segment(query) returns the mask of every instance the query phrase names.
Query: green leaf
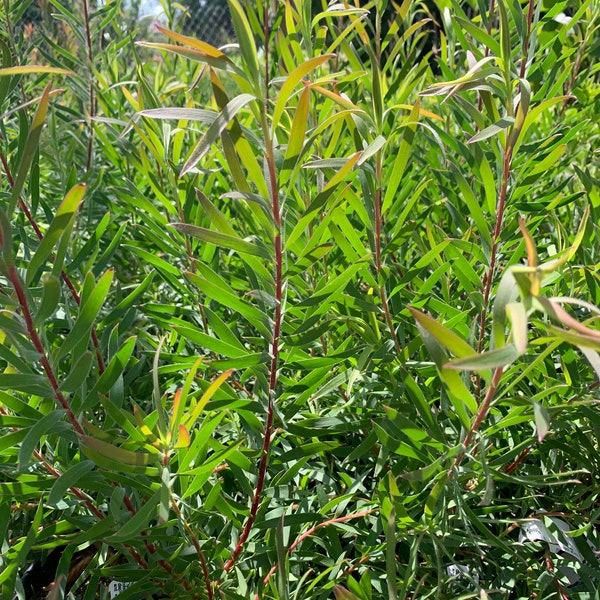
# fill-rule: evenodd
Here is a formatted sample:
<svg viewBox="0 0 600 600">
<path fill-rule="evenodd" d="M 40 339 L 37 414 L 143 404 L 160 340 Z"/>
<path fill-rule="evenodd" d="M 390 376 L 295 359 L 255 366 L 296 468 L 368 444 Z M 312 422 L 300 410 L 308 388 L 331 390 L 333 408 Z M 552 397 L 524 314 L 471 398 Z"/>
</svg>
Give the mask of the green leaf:
<svg viewBox="0 0 600 600">
<path fill-rule="evenodd" d="M 113 271 L 109 270 L 100 278 L 95 286 L 93 275 L 88 273 L 84 287 L 85 292 L 85 285 L 93 289 L 87 298 L 85 294 L 82 294 L 82 302 L 79 309 L 79 313 L 75 323 L 72 329 L 60 347 L 57 355 L 57 359 L 64 357 L 78 344 L 88 337 L 92 327 L 109 291 L 113 276 Z"/>
<path fill-rule="evenodd" d="M 471 137 L 467 142 L 469 144 L 479 142 L 489 138 L 495 135 L 500 131 L 505 130 L 513 125 L 516 120 L 512 117 L 504 117 L 495 123 L 487 127 Z"/>
<path fill-rule="evenodd" d="M 518 354 L 521 355 L 525 352 L 527 347 L 528 327 L 528 320 L 527 311 L 524 305 L 519 302 L 506 304 L 506 311 L 511 321 L 512 329 L 512 340 Z"/>
<path fill-rule="evenodd" d="M 579 248 L 584 239 L 587 222 L 590 214 L 590 208 L 589 204 L 586 208 L 579 225 L 578 230 L 573 243 L 559 258 L 540 265 L 540 270 L 545 274 L 553 272 L 571 260 Z"/>
<path fill-rule="evenodd" d="M 152 469 L 147 467 L 157 463 L 157 456 L 146 452 L 138 452 L 129 450 L 90 436 L 85 435 L 81 437 L 81 444 L 85 453 L 100 466 L 111 468 L 117 466 L 117 470 L 123 470 L 127 472 L 134 472 L 138 471 L 148 473 L 146 474 L 158 473 L 158 469 Z"/>
<path fill-rule="evenodd" d="M 403 129 L 400 144 L 394 148 L 395 159 L 391 171 L 391 176 L 389 179 L 382 206 L 382 212 L 386 213 L 392 204 L 405 172 L 411 154 L 420 113 L 420 101 L 416 101 L 410 114 L 402 125 Z"/>
<path fill-rule="evenodd" d="M 172 44 L 152 42 L 136 42 L 137 45 L 148 48 L 167 51 L 201 63 L 205 63 L 210 66 L 218 69 L 234 73 L 238 75 L 244 76 L 243 71 L 225 55 L 219 56 L 214 56 L 207 52 L 202 51 Z"/>
<path fill-rule="evenodd" d="M 361 600 L 359 597 L 352 593 L 344 587 L 338 584 L 336 584 L 333 589 L 335 598 L 335 600 Z"/>
<path fill-rule="evenodd" d="M 89 472 L 95 467 L 93 461 L 85 460 L 74 465 L 58 478 L 52 487 L 46 502 L 50 506 L 56 507 L 59 502 L 63 499 L 70 487 L 77 486 L 78 482 Z"/>
<path fill-rule="evenodd" d="M 448 480 L 448 474 L 443 474 L 434 485 L 425 503 L 424 513 L 428 522 L 431 523 L 440 500 L 444 493 Z"/>
<path fill-rule="evenodd" d="M 535 421 L 538 440 L 540 443 L 543 441 L 549 430 L 550 422 L 550 418 L 549 414 L 547 410 L 544 406 L 539 403 L 532 400 Z"/>
<path fill-rule="evenodd" d="M 256 98 L 249 94 L 242 94 L 232 99 L 219 114 L 215 120 L 193 150 L 182 169 L 180 173 L 180 178 L 193 169 L 209 150 L 212 145 L 226 128 L 229 123 L 240 110 Z"/>
<path fill-rule="evenodd" d="M 510 72 L 512 67 L 511 52 L 511 34 L 512 32 L 509 23 L 508 14 L 504 0 L 498 0 L 497 4 L 499 13 L 499 19 L 501 55 L 503 70 L 505 74 L 505 78 L 507 85 L 510 85 Z"/>
<path fill-rule="evenodd" d="M 191 121 L 197 121 L 211 124 L 216 120 L 218 113 L 210 110 L 187 108 L 170 107 L 166 108 L 146 109 L 138 112 L 138 115 L 155 119 Z"/>
<path fill-rule="evenodd" d="M 61 432 L 70 428 L 69 424 L 62 420 L 67 411 L 60 409 L 54 409 L 43 417 L 28 430 L 27 434 L 23 440 L 19 451 L 18 460 L 19 469 L 23 469 L 29 462 L 35 448 L 39 443 L 43 436 Z"/>
<path fill-rule="evenodd" d="M 195 425 L 206 405 L 229 376 L 234 372 L 232 368 L 218 376 L 208 387 L 204 392 L 188 416 L 185 425 L 190 430 Z"/>
<path fill-rule="evenodd" d="M 29 262 L 27 270 L 26 282 L 29 286 L 37 271 L 43 264 L 51 253 L 55 245 L 63 235 L 69 236 L 74 223 L 76 214 L 85 192 L 86 186 L 82 184 L 78 184 L 69 191 L 59 206 L 53 219 L 48 229 L 40 243 L 34 255 Z"/>
<path fill-rule="evenodd" d="M 0 376 L 0 389 L 7 389 L 40 396 L 47 398 L 53 397 L 53 390 L 45 377 L 40 375 L 33 375 L 29 373 L 22 374 L 8 373 L 2 373 Z"/>
<path fill-rule="evenodd" d="M 82 354 L 76 361 L 68 375 L 61 383 L 59 389 L 64 392 L 76 392 L 85 381 L 89 373 L 93 363 L 93 352 L 87 351 Z"/>
<path fill-rule="evenodd" d="M 476 354 L 476 351 L 465 341 L 449 329 L 439 323 L 434 319 L 422 312 L 409 306 L 408 309 L 418 324 L 430 334 L 442 345 L 458 357 L 468 357 Z"/>
<path fill-rule="evenodd" d="M 0 48 L 2 52 L 2 69 L 8 68 L 12 66 L 12 59 L 10 47 L 3 41 L 5 40 L 0 40 Z M 0 80 L 0 107 L 4 106 L 4 102 L 9 91 L 11 82 L 10 77 L 5 78 Z"/>
<path fill-rule="evenodd" d="M 292 95 L 295 88 L 302 79 L 310 72 L 335 56 L 332 54 L 326 54 L 321 56 L 313 57 L 295 68 L 287 77 L 278 94 L 272 118 L 272 125 L 274 131 L 276 129 L 287 104 Z"/>
<path fill-rule="evenodd" d="M 247 254 L 268 259 L 270 258 L 270 252 L 263 246 L 248 242 L 238 237 L 218 232 L 194 225 L 183 223 L 173 223 L 169 225 L 178 231 L 219 247 L 238 252 L 242 254 Z"/>
<path fill-rule="evenodd" d="M 287 549 L 284 540 L 284 514 L 282 514 L 276 529 L 276 548 L 278 569 L 277 572 L 277 587 L 279 598 L 282 600 L 289 600 L 289 593 L 287 559 Z"/>
<path fill-rule="evenodd" d="M 6 213 L 9 219 L 11 219 L 23 188 L 30 171 L 30 168 L 38 148 L 39 139 L 47 114 L 49 102 L 51 84 L 47 84 L 41 97 L 30 127 L 24 149 L 23 150 L 12 190 L 11 196 Z"/>
<path fill-rule="evenodd" d="M 173 404 L 173 408 L 170 423 L 170 429 L 173 439 L 181 423 L 187 408 L 187 402 L 191 387 L 198 369 L 203 360 L 199 357 L 195 362 L 187 375 L 183 386 L 176 394 Z"/>
<path fill-rule="evenodd" d="M 43 291 L 41 300 L 37 311 L 33 320 L 33 324 L 36 328 L 41 325 L 50 317 L 54 314 L 60 300 L 61 290 L 60 282 L 58 278 L 50 274 L 45 274 L 42 278 Z"/>
<path fill-rule="evenodd" d="M 518 287 L 512 269 L 508 269 L 504 274 L 498 287 L 493 307 L 492 333 L 494 346 L 501 349 L 505 344 L 505 333 L 507 313 L 506 307 L 514 301 L 518 296 Z"/>
<path fill-rule="evenodd" d="M 129 543 L 136 539 L 141 533 L 149 527 L 150 521 L 157 517 L 161 491 L 159 488 L 151 497 L 145 501 L 140 509 L 115 533 L 107 538 L 111 543 Z"/>
<path fill-rule="evenodd" d="M 233 345 L 217 338 L 213 335 L 206 334 L 196 327 L 175 324 L 171 327 L 182 336 L 200 347 L 227 357 L 236 358 L 245 358 L 249 352 L 245 349 L 240 349 L 238 345 Z"/>
<path fill-rule="evenodd" d="M 282 186 L 286 184 L 298 162 L 305 140 L 306 129 L 308 120 L 310 92 L 308 85 L 303 91 L 301 95 L 293 117 L 291 130 L 289 136 L 283 167 L 280 174 L 280 185 Z"/>
<path fill-rule="evenodd" d="M 30 550 L 34 543 L 40 527 L 44 513 L 44 503 L 40 501 L 26 537 L 17 545 L 18 549 L 16 553 L 4 568 L 0 575 L 0 583 L 2 586 L 3 597 L 8 590 L 11 597 L 15 589 L 6 590 L 4 582 L 12 580 L 13 585 L 17 570 L 24 562 Z"/>
<path fill-rule="evenodd" d="M 259 90 L 260 81 L 258 55 L 256 45 L 248 19 L 240 3 L 236 0 L 229 0 L 229 6 L 232 20 L 236 35 L 236 39 L 239 44 L 243 60 L 248 71 L 255 90 Z"/>
<path fill-rule="evenodd" d="M 35 74 L 53 74 L 76 75 L 76 73 L 70 70 L 61 68 L 39 65 L 19 65 L 10 67 L 0 68 L 0 77 L 7 77 L 16 75 Z"/>
<path fill-rule="evenodd" d="M 123 373 L 134 350 L 137 338 L 134 336 L 128 338 L 110 360 L 104 371 L 88 395 L 88 399 L 86 399 L 84 406 L 87 407 L 89 403 L 95 404 L 98 400 L 97 394 L 106 394 Z"/>
<path fill-rule="evenodd" d="M 508 365 L 514 361 L 520 355 L 512 342 L 502 347 L 483 353 L 464 358 L 452 360 L 445 364 L 445 368 L 459 370 L 469 370 L 492 369 Z"/>
</svg>

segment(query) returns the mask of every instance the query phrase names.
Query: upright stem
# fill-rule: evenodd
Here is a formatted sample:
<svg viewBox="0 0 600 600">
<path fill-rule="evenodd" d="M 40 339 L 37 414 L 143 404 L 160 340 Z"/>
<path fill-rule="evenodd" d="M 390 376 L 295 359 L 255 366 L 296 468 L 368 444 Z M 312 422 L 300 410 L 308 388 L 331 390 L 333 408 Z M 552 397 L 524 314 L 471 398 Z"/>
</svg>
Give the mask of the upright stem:
<svg viewBox="0 0 600 600">
<path fill-rule="evenodd" d="M 272 136 L 270 132 L 267 119 L 269 90 L 269 36 L 270 38 L 268 4 L 265 4 L 264 23 L 265 58 L 265 101 L 262 113 L 262 127 L 265 138 L 266 154 L 265 158 L 269 175 L 272 213 L 275 230 L 273 242 L 275 257 L 274 273 L 275 285 L 275 307 L 273 321 L 273 334 L 271 342 L 271 357 L 269 371 L 269 385 L 267 403 L 267 414 L 257 481 L 251 504 L 249 515 L 235 548 L 230 558 L 223 567 L 226 572 L 232 568 L 240 554 L 250 533 L 258 512 L 265 480 L 272 438 L 273 420 L 273 403 L 275 398 L 278 379 L 279 345 L 282 317 L 282 309 L 283 287 L 282 274 L 283 256 L 281 234 L 281 215 L 279 201 L 279 192 Z"/>
<path fill-rule="evenodd" d="M 86 42 L 86 49 L 89 73 L 90 80 L 89 85 L 89 98 L 90 102 L 89 109 L 89 133 L 87 149 L 86 171 L 90 170 L 92 164 L 92 160 L 94 136 L 94 125 L 93 121 L 95 116 L 95 95 L 93 79 L 93 52 L 91 34 L 89 19 L 89 13 L 88 0 L 83 0 L 83 12 Z"/>
<path fill-rule="evenodd" d="M 39 240 L 43 240 L 43 235 L 36 221 L 24 200 L 19 197 L 19 205 Z M 105 371 L 105 366 L 95 326 L 92 326 L 91 333 L 92 342 L 96 352 L 96 359 L 98 366 L 98 370 L 101 375 Z M 69 289 L 75 303 L 79 306 L 81 302 L 80 296 L 68 274 L 63 270 L 61 270 L 61 277 Z M 4 153 L 0 153 L 0 161 L 2 162 L 10 187 L 14 187 L 14 179 L 9 165 Z M 52 256 L 50 260 L 54 260 Z"/>
<path fill-rule="evenodd" d="M 402 349 L 396 334 L 386 293 L 385 284 L 381 279 L 382 262 L 381 251 L 381 244 L 383 223 L 382 204 L 382 150 L 376 152 L 375 161 L 375 184 L 374 207 L 375 231 L 375 265 L 380 299 L 386 323 L 398 355 L 402 354 Z M 373 72 L 379 80 L 378 86 L 382 89 L 381 60 L 381 15 L 378 9 L 375 16 L 375 53 L 376 65 L 373 65 Z M 383 115 L 383 106 L 375 107 L 376 98 L 374 94 L 374 113 Z M 382 123 L 376 118 L 377 123 L 376 127 L 378 136 L 382 134 Z"/>
<path fill-rule="evenodd" d="M 495 224 L 492 239 L 492 244 L 489 269 L 485 277 L 484 294 L 484 309 L 481 314 L 478 347 L 478 353 L 483 350 L 488 306 L 491 292 L 496 262 L 498 242 L 502 230 L 503 218 L 507 198 L 508 182 L 510 177 L 512 160 L 515 141 L 510 134 L 507 134 L 503 160 L 503 168 L 502 179 L 497 208 Z M 519 75 L 521 79 L 525 76 L 527 57 L 529 49 L 535 4 L 535 0 L 529 0 L 527 18 L 527 24 L 525 38 L 523 44 Z M 507 113 L 512 112 L 512 106 L 507 106 Z M 478 394 L 481 380 L 477 378 Z M 489 9 L 493 8 L 493 1 Z"/>
<path fill-rule="evenodd" d="M 512 156 L 512 147 L 509 142 L 510 137 L 507 135 L 507 145 L 504 153 L 502 181 L 497 208 L 496 219 L 492 239 L 492 244 L 489 268 L 485 276 L 484 299 L 484 308 L 481 313 L 478 346 L 478 352 L 482 353 L 486 326 L 488 308 L 497 256 L 498 242 L 501 233 L 507 195 L 508 183 L 510 177 Z M 478 387 L 480 386 L 480 379 L 478 378 Z"/>
<path fill-rule="evenodd" d="M 495 0 L 490 0 L 489 17 L 487 26 L 487 30 L 488 36 L 491 32 L 492 28 L 492 16 L 495 11 Z M 478 111 L 482 111 L 483 101 L 481 94 L 478 94 Z M 484 57 L 489 56 L 489 47 L 486 46 L 484 53 Z"/>
<path fill-rule="evenodd" d="M 475 435 L 478 431 L 483 421 L 487 416 L 498 386 L 500 382 L 503 371 L 503 367 L 497 367 L 493 373 L 492 380 L 488 388 L 484 399 L 480 406 L 474 421 L 465 438 L 462 444 L 464 448 L 457 456 L 453 464 L 453 468 L 457 468 L 461 463 L 472 442 Z"/>
<path fill-rule="evenodd" d="M 527 57 L 529 49 L 529 45 L 531 36 L 531 31 L 533 18 L 533 14 L 535 6 L 535 0 L 529 0 L 527 18 L 527 23 L 526 36 L 524 41 L 522 57 L 520 68 L 519 77 L 522 79 L 525 75 L 526 66 L 527 62 Z"/>
<path fill-rule="evenodd" d="M 81 425 L 77 419 L 67 399 L 60 390 L 58 381 L 40 338 L 33 324 L 33 321 L 26 295 L 16 268 L 14 264 L 8 266 L 8 276 L 17 296 L 18 301 L 26 326 L 28 334 L 36 350 L 40 355 L 40 360 L 48 381 L 52 388 L 56 402 L 66 411 L 67 416 L 73 427 L 78 435 L 84 435 L 85 433 Z"/>
<path fill-rule="evenodd" d="M 397 353 L 401 355 L 402 349 L 395 331 L 387 297 L 384 283 L 380 281 L 380 277 L 382 265 L 381 254 L 382 216 L 381 210 L 382 206 L 382 190 L 381 186 L 382 174 L 382 155 L 380 150 L 376 155 L 376 187 L 374 201 L 375 231 L 375 263 L 380 299 L 385 319 Z"/>
</svg>

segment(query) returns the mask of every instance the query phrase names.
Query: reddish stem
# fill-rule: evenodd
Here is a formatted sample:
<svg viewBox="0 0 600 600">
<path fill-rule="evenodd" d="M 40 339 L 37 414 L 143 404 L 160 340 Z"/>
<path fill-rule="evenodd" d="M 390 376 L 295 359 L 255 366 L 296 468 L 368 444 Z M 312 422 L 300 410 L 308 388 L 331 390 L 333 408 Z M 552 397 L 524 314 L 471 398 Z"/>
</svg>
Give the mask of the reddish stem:
<svg viewBox="0 0 600 600">
<path fill-rule="evenodd" d="M 171 497 L 170 502 L 172 507 L 175 512 L 180 518 L 185 528 L 196 551 L 203 572 L 208 600 L 213 600 L 213 592 L 208 569 L 207 562 L 197 539 L 186 519 L 185 519 L 178 506 L 175 500 Z"/>
<path fill-rule="evenodd" d="M 504 152 L 502 181 L 498 203 L 495 225 L 493 233 L 490 261 L 489 267 L 485 277 L 484 298 L 484 308 L 481 314 L 479 328 L 478 353 L 482 353 L 485 334 L 488 308 L 496 262 L 498 243 L 502 228 L 503 218 L 506 203 L 509 177 L 510 177 L 512 156 L 512 148 L 509 144 L 510 137 L 507 137 L 506 147 Z M 477 396 L 480 397 L 481 391 L 481 380 L 478 375 L 476 379 L 477 392 Z"/>
<path fill-rule="evenodd" d="M 231 570 L 238 558 L 248 538 L 257 515 L 263 491 L 272 440 L 273 406 L 278 378 L 279 344 L 282 316 L 283 282 L 282 277 L 283 253 L 281 235 L 281 215 L 279 201 L 279 193 L 273 145 L 266 118 L 266 113 L 268 106 L 269 73 L 268 68 L 268 50 L 269 42 L 268 5 L 265 5 L 264 22 L 265 54 L 266 65 L 265 72 L 265 95 L 263 131 L 265 135 L 266 151 L 266 162 L 268 167 L 271 190 L 272 215 L 275 227 L 274 243 L 275 261 L 275 298 L 276 302 L 273 321 L 273 335 L 271 343 L 271 356 L 269 378 L 269 386 L 267 404 L 267 414 L 260 462 L 257 481 L 248 518 L 232 554 L 224 566 L 225 573 Z"/>
<path fill-rule="evenodd" d="M 87 148 L 86 171 L 90 171 L 92 160 L 94 134 L 94 127 L 93 120 L 95 116 L 95 96 L 93 80 L 93 72 L 92 70 L 94 62 L 92 43 L 89 19 L 89 13 L 88 0 L 83 0 L 83 13 L 86 39 L 88 67 L 90 79 L 89 88 L 90 103 L 89 112 L 90 110 L 89 135 Z"/>
<path fill-rule="evenodd" d="M 40 361 L 45 372 L 47 378 L 54 392 L 54 397 L 57 402 L 66 412 L 68 418 L 78 435 L 86 434 L 71 408 L 67 399 L 59 389 L 59 384 L 53 369 L 47 356 L 43 345 L 34 326 L 25 293 L 15 266 L 9 264 L 8 269 L 9 278 L 17 296 L 20 307 L 25 321 L 28 334 L 35 348 L 41 356 Z"/>
<path fill-rule="evenodd" d="M 344 522 L 361 517 L 367 516 L 375 511 L 375 509 L 366 509 L 366 510 L 336 518 L 333 518 L 318 524 L 308 529 L 295 540 L 289 547 L 286 553 L 289 555 L 307 538 L 314 534 L 318 530 L 331 525 Z M 272 576 L 277 570 L 279 564 L 277 562 L 269 571 L 262 582 L 266 586 Z M 255 600 L 258 600 L 259 596 L 255 595 Z"/>
<path fill-rule="evenodd" d="M 19 205 L 39 240 L 43 240 L 43 235 L 36 221 L 25 202 L 19 197 Z M 100 347 L 95 327 L 92 325 L 91 334 L 92 342 L 96 352 L 96 359 L 98 366 L 98 370 L 101 375 L 105 371 L 105 366 Z M 80 297 L 72 281 L 65 271 L 61 269 L 61 277 L 69 289 L 74 300 L 78 307 L 80 304 Z M 14 179 L 4 153 L 0 153 L 0 157 L 10 186 L 14 188 Z M 50 258 L 54 262 L 54 256 Z"/>
<path fill-rule="evenodd" d="M 521 62 L 519 75 L 521 79 L 525 76 L 525 72 L 527 60 L 527 56 L 529 49 L 529 45 L 530 41 L 533 16 L 535 5 L 535 0 L 529 0 L 528 8 L 527 21 L 527 25 L 526 36 L 524 41 L 522 58 Z"/>
<path fill-rule="evenodd" d="M 500 382 L 503 371 L 503 367 L 497 367 L 493 373 L 492 380 L 488 388 L 484 399 L 480 406 L 474 421 L 463 442 L 462 441 L 463 448 L 454 461 L 453 468 L 457 468 L 461 463 L 463 459 L 482 423 L 487 416 L 498 386 Z"/>
</svg>

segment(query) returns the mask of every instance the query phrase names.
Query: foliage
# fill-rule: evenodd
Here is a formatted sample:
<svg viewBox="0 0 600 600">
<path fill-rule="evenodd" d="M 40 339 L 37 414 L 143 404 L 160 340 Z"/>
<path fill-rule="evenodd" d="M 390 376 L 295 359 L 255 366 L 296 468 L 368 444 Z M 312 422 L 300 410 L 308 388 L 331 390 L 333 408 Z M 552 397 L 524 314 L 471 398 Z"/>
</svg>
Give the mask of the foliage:
<svg viewBox="0 0 600 600">
<path fill-rule="evenodd" d="M 0 529 L 3 533 L 0 579 L 3 598 L 106 598 L 108 581 L 132 583 L 118 598 L 339 599 L 403 598 L 596 598 L 600 580 L 598 523 L 600 328 L 598 148 L 600 14 L 593 0 L 542 2 L 369 2 L 312 7 L 307 1 L 228 0 L 238 44 L 220 49 L 162 26 L 150 39 L 135 39 L 120 3 L 72 7 L 52 0 L 51 24 L 22 25 L 28 2 L 3 3 L 0 82 L 0 157 L 2 165 L 0 259 Z M 54 587 L 42 591 L 44 563 Z"/>
</svg>

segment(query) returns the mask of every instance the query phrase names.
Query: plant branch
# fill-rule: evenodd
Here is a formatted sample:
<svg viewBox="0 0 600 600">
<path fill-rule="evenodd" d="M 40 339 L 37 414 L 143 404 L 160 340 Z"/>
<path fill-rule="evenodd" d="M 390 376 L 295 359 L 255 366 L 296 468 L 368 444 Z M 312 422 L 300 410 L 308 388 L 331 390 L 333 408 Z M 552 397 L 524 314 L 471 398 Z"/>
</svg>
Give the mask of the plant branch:
<svg viewBox="0 0 600 600">
<path fill-rule="evenodd" d="M 533 16 L 535 5 L 535 0 L 529 0 L 527 18 L 527 24 L 526 35 L 523 46 L 523 52 L 520 66 L 519 77 L 522 79 L 525 75 L 526 66 L 527 62 L 527 58 L 531 36 L 531 30 L 532 26 Z"/>
<path fill-rule="evenodd" d="M 507 136 L 506 147 L 504 152 L 502 181 L 497 208 L 495 224 L 492 237 L 492 242 L 490 262 L 485 278 L 484 293 L 484 307 L 481 314 L 479 328 L 478 353 L 482 353 L 485 335 L 488 309 L 494 274 L 496 266 L 497 251 L 499 238 L 501 234 L 508 189 L 508 183 L 511 172 L 511 165 L 513 148 L 510 140 L 510 136 Z M 480 396 L 481 390 L 481 379 L 477 375 L 477 396 Z"/>
<path fill-rule="evenodd" d="M 208 600 L 213 600 L 213 592 L 206 559 L 197 539 L 191 528 L 173 497 L 169 500 L 174 511 L 181 520 L 188 535 L 196 551 L 203 572 Z"/>
<path fill-rule="evenodd" d="M 92 43 L 89 16 L 88 0 L 83 0 L 83 12 L 86 41 L 86 49 L 89 73 L 90 78 L 89 87 L 89 98 L 90 102 L 89 111 L 89 135 L 87 148 L 86 169 L 88 173 L 92 164 L 92 160 L 94 136 L 94 131 L 95 103 L 96 105 L 93 77 L 93 68 L 94 60 Z"/>
<path fill-rule="evenodd" d="M 229 571 L 235 564 L 248 538 L 257 515 L 262 495 L 268 463 L 273 431 L 273 403 L 275 399 L 278 379 L 279 349 L 279 342 L 282 318 L 283 283 L 282 279 L 283 257 L 281 234 L 281 211 L 279 203 L 279 191 L 273 144 L 267 121 L 269 77 L 268 62 L 268 50 L 270 34 L 268 20 L 268 7 L 266 3 L 264 18 L 265 57 L 267 64 L 265 71 L 265 101 L 262 112 L 262 127 L 265 138 L 266 154 L 265 158 L 269 175 L 272 213 L 275 229 L 273 242 L 275 257 L 274 273 L 275 285 L 275 305 L 273 321 L 273 334 L 271 342 L 271 357 L 269 371 L 269 383 L 267 403 L 267 411 L 262 450 L 257 481 L 253 496 L 248 518 L 232 554 L 224 566 L 225 573 Z"/>
<path fill-rule="evenodd" d="M 457 456 L 453 464 L 453 469 L 458 468 L 471 444 L 474 437 L 478 431 L 482 423 L 487 416 L 502 376 L 503 371 L 503 367 L 497 367 L 493 374 L 491 382 L 487 390 L 486 395 L 480 406 L 474 421 L 465 438 L 462 443 L 463 448 Z M 452 468 L 449 472 L 451 474 Z"/>
<path fill-rule="evenodd" d="M 33 322 L 27 299 L 16 268 L 14 264 L 8 265 L 8 276 L 17 296 L 18 302 L 26 324 L 27 332 L 37 352 L 41 355 L 39 359 L 48 380 L 54 392 L 54 397 L 57 402 L 66 412 L 67 416 L 73 427 L 78 435 L 84 435 L 85 433 L 83 429 L 64 394 L 60 391 L 58 381 Z"/>
<path fill-rule="evenodd" d="M 328 526 L 349 521 L 350 520 L 367 516 L 373 513 L 376 509 L 373 508 L 340 517 L 329 519 L 310 528 L 300 535 L 288 548 L 286 553 L 289 555 L 307 538 L 314 534 L 318 530 Z M 265 577 L 263 581 L 265 587 L 278 568 L 279 563 L 275 563 L 271 568 Z M 259 596 L 257 594 L 254 600 L 258 600 Z"/>
<path fill-rule="evenodd" d="M 39 240 L 43 240 L 43 235 L 36 221 L 24 200 L 19 197 L 19 205 Z M 95 326 L 91 327 L 91 338 L 95 350 L 99 373 L 102 374 L 105 369 L 105 364 L 103 359 L 97 334 Z M 77 306 L 80 306 L 80 297 L 71 279 L 65 271 L 61 269 L 61 277 L 69 289 L 72 296 Z M 9 165 L 5 155 L 0 152 L 0 159 L 3 165 L 10 187 L 14 188 L 14 179 Z M 52 255 L 51 259 L 54 263 L 54 258 Z"/>
</svg>

